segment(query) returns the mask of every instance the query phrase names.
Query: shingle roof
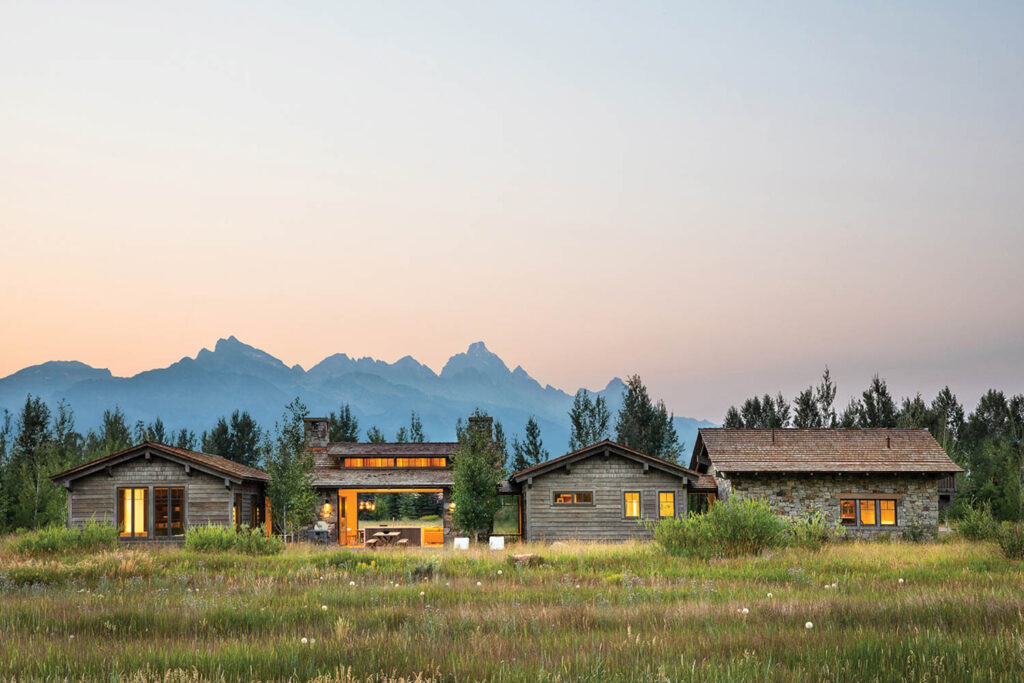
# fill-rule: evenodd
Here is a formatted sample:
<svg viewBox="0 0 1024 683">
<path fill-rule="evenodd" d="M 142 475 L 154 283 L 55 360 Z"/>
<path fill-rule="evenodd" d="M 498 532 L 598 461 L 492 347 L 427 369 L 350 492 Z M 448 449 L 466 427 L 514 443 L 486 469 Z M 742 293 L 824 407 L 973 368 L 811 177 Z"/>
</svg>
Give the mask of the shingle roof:
<svg viewBox="0 0 1024 683">
<path fill-rule="evenodd" d="M 701 428 L 691 464 L 695 463 L 702 445 L 717 472 L 925 472 L 946 473 L 963 471 L 947 455 L 926 429 L 757 429 Z"/>
<path fill-rule="evenodd" d="M 707 474 L 701 474 L 695 483 L 690 485 L 690 489 L 694 491 L 717 491 L 718 487 L 717 481 L 714 476 Z"/>
<path fill-rule="evenodd" d="M 80 465 L 50 477 L 54 481 L 73 479 L 109 462 L 120 459 L 137 451 L 141 455 L 146 449 L 180 458 L 213 471 L 239 479 L 262 481 L 268 481 L 269 477 L 265 472 L 243 465 L 219 456 L 178 448 L 155 442 L 144 442 L 128 448 Z"/>
<path fill-rule="evenodd" d="M 453 483 L 453 471 L 449 468 L 382 468 L 378 469 L 368 468 L 317 467 L 314 484 L 318 487 L 343 488 L 432 488 L 451 487 Z"/>
<path fill-rule="evenodd" d="M 510 481 L 519 482 L 572 462 L 599 454 L 609 449 L 622 455 L 633 459 L 645 462 L 670 473 L 697 479 L 698 473 L 680 465 L 643 453 L 606 439 L 600 442 L 543 462 L 512 474 Z"/>
</svg>

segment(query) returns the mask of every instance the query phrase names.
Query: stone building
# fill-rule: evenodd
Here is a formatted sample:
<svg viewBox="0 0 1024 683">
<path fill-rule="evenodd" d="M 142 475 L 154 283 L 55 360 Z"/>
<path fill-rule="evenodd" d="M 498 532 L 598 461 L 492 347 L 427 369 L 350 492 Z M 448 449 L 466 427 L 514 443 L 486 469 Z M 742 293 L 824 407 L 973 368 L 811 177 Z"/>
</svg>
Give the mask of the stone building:
<svg viewBox="0 0 1024 683">
<path fill-rule="evenodd" d="M 781 515 L 802 516 L 820 510 L 830 522 L 839 522 L 851 536 L 868 537 L 889 533 L 899 536 L 909 529 L 919 529 L 930 537 L 937 532 L 940 497 L 950 498 L 955 473 L 963 471 L 947 455 L 926 429 L 737 429 L 716 428 L 699 430 L 690 465 L 697 472 L 714 477 L 718 497 L 724 500 L 733 495 L 767 499 Z"/>
</svg>

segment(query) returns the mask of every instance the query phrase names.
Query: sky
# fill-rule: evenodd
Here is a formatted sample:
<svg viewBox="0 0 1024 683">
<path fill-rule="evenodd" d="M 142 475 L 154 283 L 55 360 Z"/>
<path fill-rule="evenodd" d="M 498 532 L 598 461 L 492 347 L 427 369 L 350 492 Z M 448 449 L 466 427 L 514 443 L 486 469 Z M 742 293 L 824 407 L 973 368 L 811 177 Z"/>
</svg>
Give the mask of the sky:
<svg viewBox="0 0 1024 683">
<path fill-rule="evenodd" d="M 987 387 L 1024 392 L 1024 6 L 1020 3 L 568 3 L 546 2 L 349 3 L 1 3 L 0 19 L 0 376 L 43 361 L 76 359 L 124 375 L 164 366 L 230 335 L 306 368 L 336 351 L 392 361 L 409 354 L 439 371 L 447 358 L 477 340 L 543 382 L 571 391 L 635 372 L 677 414 L 720 421 L 727 407 L 756 392 L 797 393 L 830 365 L 842 398 L 861 391 L 877 371 L 900 396 L 949 386 L 970 406 Z"/>
</svg>

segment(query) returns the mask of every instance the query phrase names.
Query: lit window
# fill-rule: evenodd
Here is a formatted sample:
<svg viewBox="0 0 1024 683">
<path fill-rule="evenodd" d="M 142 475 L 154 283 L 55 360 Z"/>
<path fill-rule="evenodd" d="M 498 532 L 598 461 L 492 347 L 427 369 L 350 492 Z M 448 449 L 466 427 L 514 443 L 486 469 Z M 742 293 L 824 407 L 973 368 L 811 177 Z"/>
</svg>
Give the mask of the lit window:
<svg viewBox="0 0 1024 683">
<path fill-rule="evenodd" d="M 638 518 L 640 515 L 640 492 L 624 492 L 624 516 L 628 518 Z"/>
<path fill-rule="evenodd" d="M 892 526 L 896 524 L 896 500 L 879 500 L 879 520 L 881 525 L 886 526 Z"/>
<path fill-rule="evenodd" d="M 861 525 L 876 525 L 876 510 L 875 505 L 876 501 L 872 500 L 860 500 L 860 521 Z"/>
<path fill-rule="evenodd" d="M 659 492 L 659 516 L 663 518 L 671 517 L 675 517 L 675 496 L 674 492 Z"/>
<path fill-rule="evenodd" d="M 144 488 L 120 488 L 118 492 L 118 523 L 119 537 L 144 537 L 148 535 L 147 526 L 147 496 L 148 490 Z"/>
<path fill-rule="evenodd" d="M 593 504 L 593 496 L 592 492 L 555 492 L 553 498 L 553 503 L 561 505 Z"/>
<path fill-rule="evenodd" d="M 233 504 L 233 525 L 237 531 L 241 526 L 242 502 L 242 498 L 241 494 L 235 494 Z"/>
<path fill-rule="evenodd" d="M 842 525 L 856 525 L 856 501 L 852 500 L 841 500 L 841 513 L 840 517 Z"/>
</svg>

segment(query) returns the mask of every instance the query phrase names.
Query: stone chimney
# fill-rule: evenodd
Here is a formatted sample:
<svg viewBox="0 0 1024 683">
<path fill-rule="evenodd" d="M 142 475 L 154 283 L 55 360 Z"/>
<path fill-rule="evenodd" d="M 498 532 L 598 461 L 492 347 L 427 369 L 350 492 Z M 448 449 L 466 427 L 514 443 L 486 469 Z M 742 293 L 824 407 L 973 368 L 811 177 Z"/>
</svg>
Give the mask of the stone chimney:
<svg viewBox="0 0 1024 683">
<path fill-rule="evenodd" d="M 479 433 L 485 436 L 488 441 L 493 440 L 493 430 L 492 428 L 493 418 L 489 416 L 480 417 L 474 416 L 468 417 L 468 425 L 467 430 L 475 433 Z"/>
<path fill-rule="evenodd" d="M 329 437 L 328 418 L 324 417 L 306 417 L 304 420 L 304 434 L 309 446 L 313 447 L 322 446 L 326 446 Z"/>
</svg>

